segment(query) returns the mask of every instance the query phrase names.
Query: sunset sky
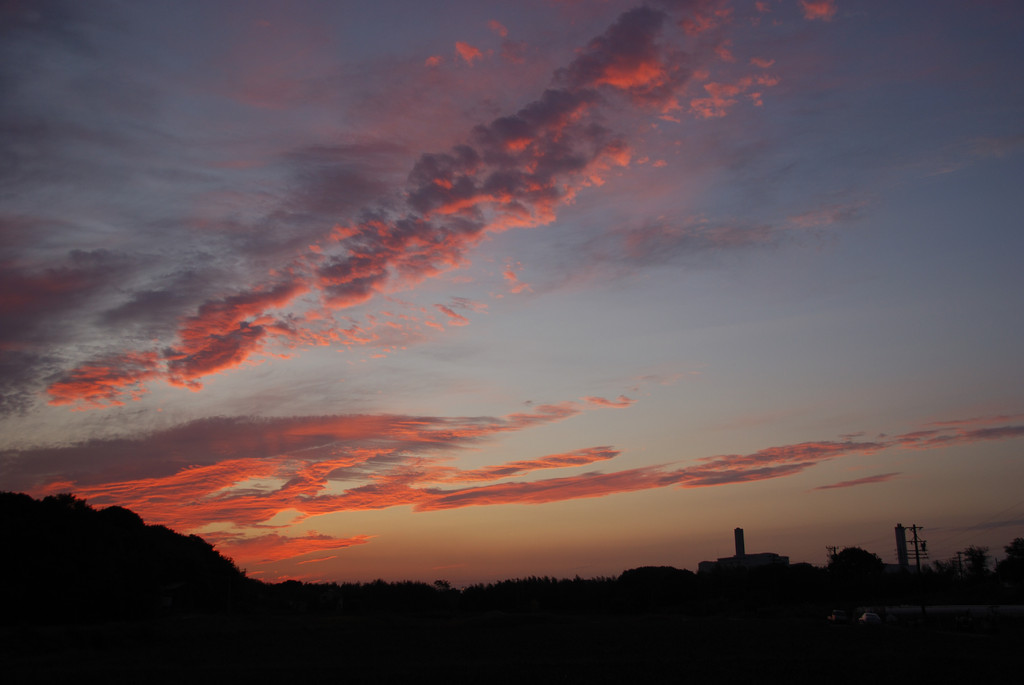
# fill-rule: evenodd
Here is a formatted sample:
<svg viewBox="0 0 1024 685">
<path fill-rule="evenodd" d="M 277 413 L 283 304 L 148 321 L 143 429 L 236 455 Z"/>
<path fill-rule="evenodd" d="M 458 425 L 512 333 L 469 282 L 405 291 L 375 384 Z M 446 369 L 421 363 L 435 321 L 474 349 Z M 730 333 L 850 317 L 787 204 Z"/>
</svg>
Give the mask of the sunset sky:
<svg viewBox="0 0 1024 685">
<path fill-rule="evenodd" d="M 458 585 L 532 575 L 596 577 L 647 564 L 686 568 L 733 553 L 733 527 L 745 528 L 747 552 L 771 551 L 822 566 L 828 545 L 861 546 L 894 563 L 894 525 L 923 525 L 932 560 L 945 560 L 970 544 L 989 546 L 996 557 L 1024 528 L 1024 3 L 995 1 L 763 0 L 435 2 L 11 0 L 0 8 L 0 488 L 39 496 L 71 491 L 95 506 L 125 505 L 151 523 L 203 536 L 256 578 L 331 581 L 448 579 Z"/>
</svg>

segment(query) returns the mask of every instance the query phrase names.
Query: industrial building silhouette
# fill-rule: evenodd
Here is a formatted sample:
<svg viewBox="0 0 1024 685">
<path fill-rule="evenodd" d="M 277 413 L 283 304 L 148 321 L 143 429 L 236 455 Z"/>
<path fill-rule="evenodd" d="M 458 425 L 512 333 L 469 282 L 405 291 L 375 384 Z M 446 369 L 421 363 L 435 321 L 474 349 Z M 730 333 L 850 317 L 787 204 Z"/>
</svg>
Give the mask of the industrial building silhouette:
<svg viewBox="0 0 1024 685">
<path fill-rule="evenodd" d="M 742 528 L 737 527 L 734 531 L 735 543 L 735 556 L 719 558 L 715 561 L 701 561 L 698 566 L 698 572 L 709 572 L 720 569 L 751 568 L 776 564 L 789 566 L 789 558 L 772 552 L 768 552 L 752 554 L 745 554 L 744 532 Z"/>
</svg>

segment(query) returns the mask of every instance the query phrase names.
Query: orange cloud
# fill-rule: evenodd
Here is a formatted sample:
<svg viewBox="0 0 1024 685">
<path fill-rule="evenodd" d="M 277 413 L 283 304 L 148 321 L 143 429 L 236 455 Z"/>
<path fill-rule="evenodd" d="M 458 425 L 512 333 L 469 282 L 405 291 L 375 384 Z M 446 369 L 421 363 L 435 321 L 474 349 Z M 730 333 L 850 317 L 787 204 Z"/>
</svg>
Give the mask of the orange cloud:
<svg viewBox="0 0 1024 685">
<path fill-rule="evenodd" d="M 271 331 L 283 332 L 281 325 L 265 314 L 267 309 L 284 306 L 309 289 L 294 277 L 271 287 L 209 301 L 203 304 L 196 315 L 185 319 L 179 331 L 180 345 L 167 353 L 169 380 L 173 384 L 197 386 L 196 379 L 239 364 L 260 348 L 263 338 Z"/>
<path fill-rule="evenodd" d="M 162 352 L 162 360 L 153 352 L 128 352 L 83 363 L 50 385 L 47 390 L 53 405 L 75 404 L 87 408 L 122 405 L 125 397 L 136 399 L 144 392 L 143 383 L 161 376 L 173 384 L 197 389 L 202 387 L 197 378 L 238 366 L 263 349 L 266 339 L 271 336 L 289 337 L 292 333 L 289 326 L 266 314 L 269 308 L 284 306 L 308 289 L 298 279 L 290 279 L 275 286 L 208 301 L 199 307 L 197 314 L 184 319 L 179 327 L 177 344 Z"/>
<path fill-rule="evenodd" d="M 559 74 L 575 89 L 609 86 L 625 93 L 638 105 L 652 105 L 664 112 L 676 108 L 675 95 L 690 75 L 684 64 L 684 55 L 666 51 L 659 46 L 657 39 L 666 18 L 664 13 L 645 7 L 639 7 L 623 14 L 605 33 L 591 41 L 584 52 Z"/>
<path fill-rule="evenodd" d="M 483 54 L 478 48 L 463 42 L 455 42 L 455 48 L 456 52 L 467 64 L 471 65 L 476 61 L 483 59 Z"/>
<path fill-rule="evenodd" d="M 51 492 L 53 487 L 70 486 L 84 498 L 120 505 L 180 530 L 193 530 L 214 521 L 231 522 L 239 526 L 261 525 L 283 511 L 294 511 L 300 518 L 345 509 L 379 508 L 414 503 L 428 496 L 412 484 L 447 478 L 452 470 L 422 459 L 433 453 L 468 447 L 497 434 L 526 429 L 572 417 L 583 409 L 574 402 L 542 405 L 502 417 L 443 418 L 381 415 L 312 417 L 254 420 L 220 418 L 197 421 L 134 441 L 99 441 L 72 447 L 46 450 L 29 458 L 34 468 L 49 462 L 46 473 L 66 469 L 75 475 L 70 478 L 48 476 L 48 483 L 18 483 L 19 489 Z M 372 481 L 334 496 L 324 492 L 334 477 Z M 78 471 L 84 459 L 91 465 L 88 473 Z M 409 471 L 410 459 L 420 460 L 419 466 Z M 583 452 L 571 458 L 584 459 Z"/>
<path fill-rule="evenodd" d="M 776 76 L 762 75 L 744 77 L 731 84 L 712 82 L 704 84 L 704 88 L 709 97 L 692 99 L 690 103 L 692 111 L 702 118 L 718 118 L 726 116 L 728 109 L 737 103 L 737 96 L 746 92 L 756 85 L 768 87 L 777 85 L 780 81 Z M 756 105 L 761 105 L 760 92 L 750 93 L 751 98 Z"/>
<path fill-rule="evenodd" d="M 56 405 L 78 404 L 79 408 L 92 408 L 123 405 L 126 393 L 131 399 L 138 399 L 145 390 L 141 384 L 160 375 L 156 352 L 130 352 L 82 364 L 51 384 L 47 390 L 50 396 L 49 404 Z"/>
<path fill-rule="evenodd" d="M 368 542 L 373 536 L 361 535 L 348 538 L 338 538 L 320 534 L 312 531 L 301 537 L 289 537 L 273 533 L 247 538 L 214 534 L 208 534 L 204 536 L 216 546 L 218 550 L 240 565 L 248 563 L 264 563 L 292 559 L 310 553 L 336 550 Z"/>
<path fill-rule="evenodd" d="M 837 6 L 835 0 L 800 0 L 804 18 L 810 20 L 831 21 L 835 16 L 837 12 Z"/>
<path fill-rule="evenodd" d="M 990 417 L 940 422 L 890 438 L 871 440 L 812 441 L 771 447 L 750 453 L 705 457 L 682 464 L 668 464 L 608 472 L 591 472 L 523 482 L 489 482 L 549 469 L 576 468 L 614 459 L 620 452 L 606 445 L 466 470 L 449 467 L 450 453 L 504 432 L 522 430 L 571 417 L 582 410 L 577 403 L 546 404 L 502 417 L 342 416 L 255 420 L 217 419 L 195 422 L 136 441 L 112 440 L 6 455 L 6 480 L 19 490 L 48 492 L 72 490 L 89 500 L 132 508 L 148 520 L 189 532 L 223 521 L 236 525 L 236 532 L 214 534 L 226 553 L 260 563 L 366 543 L 369 537 L 332 538 L 311 533 L 295 539 L 264 532 L 272 518 L 287 513 L 293 524 L 315 515 L 411 505 L 416 512 L 499 504 L 536 504 L 666 487 L 697 488 L 759 481 L 795 475 L 825 461 L 895 449 L 926 449 L 1024 437 L 1019 417 Z M 11 465 L 32 461 L 32 473 L 46 472 L 52 482 L 24 488 Z M 879 482 L 901 475 L 893 472 L 820 487 L 827 489 Z M 476 482 L 481 484 L 445 490 L 445 484 Z M 89 471 L 80 472 L 82 462 L 89 462 Z M 154 473 L 125 477 L 149 469 Z"/>
<path fill-rule="evenodd" d="M 624 395 L 620 395 L 617 400 L 613 401 L 602 397 L 590 396 L 584 398 L 585 401 L 596 406 L 612 408 L 626 408 L 632 405 L 636 401 L 629 398 Z"/>
<path fill-rule="evenodd" d="M 430 56 L 424 61 L 425 66 L 430 67 L 436 67 L 440 65 L 443 61 L 443 57 L 439 56 Z"/>
</svg>

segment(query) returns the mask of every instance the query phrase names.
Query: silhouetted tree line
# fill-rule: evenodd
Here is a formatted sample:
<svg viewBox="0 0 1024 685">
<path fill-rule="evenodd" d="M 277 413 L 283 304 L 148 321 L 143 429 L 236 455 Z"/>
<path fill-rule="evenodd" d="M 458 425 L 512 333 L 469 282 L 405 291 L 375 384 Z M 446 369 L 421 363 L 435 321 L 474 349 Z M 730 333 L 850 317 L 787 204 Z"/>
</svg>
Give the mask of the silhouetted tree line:
<svg viewBox="0 0 1024 685">
<path fill-rule="evenodd" d="M 7 621 L 53 621 L 74 622 L 149 616 L 168 610 L 218 611 L 228 609 L 234 596 L 244 594 L 247 581 L 243 573 L 228 559 L 216 552 L 211 545 L 197 535 L 184 536 L 160 525 L 146 525 L 138 515 L 125 508 L 113 506 L 98 510 L 70 494 L 61 494 L 36 500 L 25 494 L 0 492 L 0 538 L 5 555 L 0 567 L 0 615 Z"/>
<path fill-rule="evenodd" d="M 0 566 L 0 598 L 5 622 L 77 622 L 154 616 L 178 612 L 329 614 L 499 612 L 630 613 L 669 612 L 698 616 L 728 613 L 794 612 L 821 616 L 827 608 L 865 605 L 931 603 L 1019 603 L 1024 601 L 1024 537 L 1005 547 L 1007 556 L 990 571 L 986 549 L 974 547 L 966 571 L 943 561 L 917 572 L 889 573 L 878 556 L 854 546 L 834 554 L 825 568 L 804 564 L 763 566 L 749 569 L 722 567 L 700 574 L 671 567 L 644 567 L 627 570 L 616 578 L 566 579 L 528 577 L 453 589 L 445 579 L 433 582 L 307 583 L 291 580 L 273 584 L 251 579 L 200 537 L 181 535 L 162 526 L 146 525 L 138 515 L 119 506 L 97 510 L 68 493 L 36 500 L 24 494 L 0 493 L 0 527 L 5 559 Z"/>
</svg>

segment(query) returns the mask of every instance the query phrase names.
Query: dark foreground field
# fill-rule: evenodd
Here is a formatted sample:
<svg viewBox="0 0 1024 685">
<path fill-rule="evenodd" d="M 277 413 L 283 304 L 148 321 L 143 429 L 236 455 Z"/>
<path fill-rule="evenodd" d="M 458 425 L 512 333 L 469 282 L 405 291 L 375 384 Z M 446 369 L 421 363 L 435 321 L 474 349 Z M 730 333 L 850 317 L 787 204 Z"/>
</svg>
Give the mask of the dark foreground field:
<svg viewBox="0 0 1024 685">
<path fill-rule="evenodd" d="M 518 615 L 496 613 L 447 617 L 176 617 L 143 622 L 80 626 L 4 628 L 0 648 L 5 682 L 193 683 L 198 682 L 283 683 L 309 679 L 313 682 L 398 683 L 436 681 L 490 683 L 553 682 L 584 683 L 669 682 L 714 679 L 724 682 L 904 682 L 1020 682 L 1020 660 L 1013 655 L 1024 639 L 1021 626 L 1010 624 L 979 632 L 962 632 L 942 627 L 832 626 L 822 621 L 791 618 L 693 618 L 671 615 L 608 616 Z"/>
</svg>

